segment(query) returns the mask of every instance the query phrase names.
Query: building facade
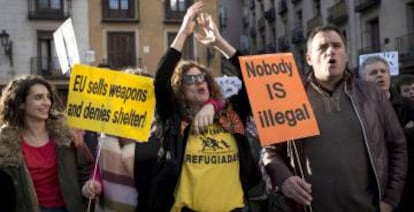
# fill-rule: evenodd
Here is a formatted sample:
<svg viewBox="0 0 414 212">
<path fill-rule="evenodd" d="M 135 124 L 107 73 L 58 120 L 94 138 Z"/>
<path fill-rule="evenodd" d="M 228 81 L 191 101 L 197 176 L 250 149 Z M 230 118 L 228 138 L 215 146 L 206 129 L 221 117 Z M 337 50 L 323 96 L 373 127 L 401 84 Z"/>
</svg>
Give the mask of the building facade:
<svg viewBox="0 0 414 212">
<path fill-rule="evenodd" d="M 402 0 L 396 1 L 388 0 L 267 0 L 243 0 L 243 26 L 244 34 L 248 36 L 248 46 L 251 53 L 282 52 L 293 52 L 299 71 L 305 72 L 308 68 L 305 61 L 306 47 L 305 42 L 307 33 L 317 26 L 330 23 L 339 26 L 344 33 L 347 42 L 348 66 L 351 70 L 356 71 L 358 67 L 358 59 L 360 54 L 385 51 L 399 51 L 399 57 L 400 73 L 414 73 L 414 0 Z"/>
<path fill-rule="evenodd" d="M 91 50 L 95 52 L 95 61 L 92 65 L 103 65 L 118 70 L 128 67 L 140 67 L 150 73 L 154 73 L 160 58 L 167 49 L 178 31 L 182 20 L 188 7 L 194 2 L 191 0 L 158 0 L 154 1 L 134 0 L 89 0 L 89 23 Z M 187 59 L 193 59 L 199 61 L 219 73 L 221 59 L 213 49 L 207 49 L 199 45 L 195 39 L 191 39 L 186 44 L 184 48 L 183 57 Z M 205 1 L 206 5 L 206 10 L 215 18 L 217 18 L 217 0 Z"/>
<path fill-rule="evenodd" d="M 74 27 L 81 59 L 82 63 L 85 63 L 84 56 L 87 52 L 89 48 L 88 16 L 88 5 L 87 1 L 75 0 L 24 0 L 12 1 L 0 0 L 0 34 L 8 35 L 9 45 L 5 43 L 0 47 L 0 84 L 3 85 L 16 76 L 24 74 L 35 74 L 40 75 L 49 80 L 59 88 L 66 89 L 68 82 L 68 78 L 61 73 L 53 41 L 53 33 L 67 18 L 71 17 Z"/>
</svg>

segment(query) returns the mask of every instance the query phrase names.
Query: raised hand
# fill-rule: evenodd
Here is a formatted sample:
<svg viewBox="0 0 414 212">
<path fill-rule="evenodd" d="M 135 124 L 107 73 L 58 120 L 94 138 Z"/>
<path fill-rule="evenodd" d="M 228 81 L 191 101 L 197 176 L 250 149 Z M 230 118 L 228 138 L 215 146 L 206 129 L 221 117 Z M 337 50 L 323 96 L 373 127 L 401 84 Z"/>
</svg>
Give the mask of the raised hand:
<svg viewBox="0 0 414 212">
<path fill-rule="evenodd" d="M 229 58 L 236 53 L 236 49 L 222 37 L 215 23 L 210 15 L 206 13 L 202 13 L 196 17 L 198 30 L 194 33 L 197 40 L 202 44 L 208 46 L 212 46 L 217 50 L 224 56 L 227 58 Z"/>
<path fill-rule="evenodd" d="M 198 24 L 198 31 L 195 32 L 195 36 L 198 41 L 202 44 L 207 46 L 210 45 L 214 45 L 217 40 L 217 38 L 221 37 L 221 36 L 217 27 L 209 14 L 205 13 L 200 13 L 202 14 L 198 15 L 196 19 Z"/>
<path fill-rule="evenodd" d="M 195 3 L 188 8 L 186 13 L 183 19 L 179 32 L 183 33 L 188 36 L 192 34 L 197 24 L 196 21 L 197 16 L 202 12 L 204 5 L 205 4 L 201 1 L 199 1 Z"/>
<path fill-rule="evenodd" d="M 202 12 L 204 4 L 202 1 L 198 1 L 189 7 L 184 17 L 180 28 L 177 34 L 177 35 L 171 44 L 170 47 L 176 49 L 176 50 L 181 52 L 183 49 L 186 39 L 192 34 L 193 34 L 194 30 L 197 25 L 196 20 L 197 16 Z"/>
</svg>

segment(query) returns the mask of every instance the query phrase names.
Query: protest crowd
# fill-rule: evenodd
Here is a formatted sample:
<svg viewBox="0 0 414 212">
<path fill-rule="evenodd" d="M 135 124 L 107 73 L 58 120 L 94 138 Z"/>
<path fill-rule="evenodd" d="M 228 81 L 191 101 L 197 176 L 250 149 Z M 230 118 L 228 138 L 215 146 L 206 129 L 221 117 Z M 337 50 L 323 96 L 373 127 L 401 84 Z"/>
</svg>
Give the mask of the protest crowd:
<svg viewBox="0 0 414 212">
<path fill-rule="evenodd" d="M 123 81 L 115 86 L 106 78 L 92 79 L 90 86 L 84 87 L 85 76 L 79 74 L 74 77 L 74 91 L 83 91 L 93 96 L 109 95 L 121 104 L 96 104 L 81 98 L 79 102 L 68 101 L 66 112 L 52 85 L 41 77 L 33 75 L 20 76 L 9 82 L 2 92 L 0 104 L 0 211 L 43 212 L 117 211 L 122 212 L 187 212 L 191 211 L 210 212 L 226 212 L 230 211 L 251 212 L 267 211 L 276 212 L 328 212 L 339 211 L 406 212 L 414 210 L 414 155 L 414 81 L 412 76 L 400 77 L 394 88 L 391 83 L 390 66 L 385 59 L 375 56 L 365 59 L 361 65 L 359 75 L 348 71 L 346 45 L 343 33 L 334 25 L 317 26 L 308 34 L 306 60 L 311 70 L 305 75 L 299 75 L 292 61 L 287 56 L 276 62 L 259 55 L 244 55 L 223 38 L 213 19 L 205 10 L 203 2 L 199 1 L 189 7 L 181 23 L 180 29 L 170 46 L 162 56 L 154 76 L 139 69 L 129 69 L 118 74 L 146 86 L 136 87 Z M 206 66 L 196 61 L 181 59 L 185 42 L 193 38 L 207 48 L 214 48 L 234 66 L 237 82 L 228 96 Z M 300 101 L 289 107 L 276 103 L 263 105 L 259 99 L 291 101 L 292 93 L 296 93 Z M 111 126 L 98 126 L 93 130 L 86 124 L 77 123 L 82 118 L 89 121 L 104 122 Z M 123 128 L 134 129 L 146 130 L 118 134 Z M 257 79 L 272 83 L 254 83 Z M 148 110 L 140 110 L 143 104 Z M 275 131 L 279 127 L 287 130 Z"/>
</svg>

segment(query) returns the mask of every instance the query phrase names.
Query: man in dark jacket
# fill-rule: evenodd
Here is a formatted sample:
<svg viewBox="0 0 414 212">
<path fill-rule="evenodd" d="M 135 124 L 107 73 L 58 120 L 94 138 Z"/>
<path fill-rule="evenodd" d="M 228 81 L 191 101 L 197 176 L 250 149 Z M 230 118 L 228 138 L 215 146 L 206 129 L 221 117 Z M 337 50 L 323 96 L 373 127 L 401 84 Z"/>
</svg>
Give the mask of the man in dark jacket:
<svg viewBox="0 0 414 212">
<path fill-rule="evenodd" d="M 264 154 L 263 163 L 274 187 L 290 200 L 303 206 L 307 209 L 311 208 L 315 211 L 390 211 L 398 205 L 404 185 L 406 170 L 406 148 L 405 137 L 390 103 L 384 93 L 370 83 L 356 79 L 346 70 L 347 56 L 345 45 L 345 40 L 340 30 L 334 26 L 322 26 L 314 29 L 309 35 L 307 42 L 307 51 L 306 60 L 313 70 L 306 79 L 305 88 L 320 129 L 320 135 L 285 144 L 266 146 Z"/>
<path fill-rule="evenodd" d="M 414 157 L 413 141 L 414 137 L 414 102 L 407 98 L 400 96 L 398 93 L 391 89 L 391 85 L 390 66 L 386 60 L 378 56 L 374 56 L 368 58 L 362 63 L 360 73 L 363 79 L 376 83 L 378 87 L 386 93 L 395 111 L 406 136 L 407 143 L 408 163 L 408 168 L 405 188 L 399 207 L 399 211 L 414 211 L 414 204 L 408 199 L 414 195 L 414 182 L 413 165 L 412 161 Z"/>
</svg>

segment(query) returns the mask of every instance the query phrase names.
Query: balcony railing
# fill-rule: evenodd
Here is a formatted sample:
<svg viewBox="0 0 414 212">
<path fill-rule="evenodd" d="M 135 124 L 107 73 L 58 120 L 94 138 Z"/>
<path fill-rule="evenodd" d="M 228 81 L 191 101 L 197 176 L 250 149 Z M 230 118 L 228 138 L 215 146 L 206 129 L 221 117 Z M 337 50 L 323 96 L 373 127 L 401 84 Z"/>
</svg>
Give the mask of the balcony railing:
<svg viewBox="0 0 414 212">
<path fill-rule="evenodd" d="M 274 23 L 276 17 L 275 12 L 275 7 L 271 7 L 271 8 L 266 11 L 265 10 L 264 16 L 266 20 L 270 23 Z"/>
<path fill-rule="evenodd" d="M 323 24 L 322 20 L 322 16 L 318 14 L 318 15 L 315 16 L 307 21 L 307 33 L 311 32 L 313 29 L 317 27 L 322 25 Z"/>
<path fill-rule="evenodd" d="M 286 11 L 287 13 L 287 4 L 286 0 L 279 0 L 279 4 L 278 11 L 279 15 L 283 15 Z"/>
<path fill-rule="evenodd" d="M 31 74 L 39 75 L 45 78 L 46 79 L 52 80 L 56 80 L 69 79 L 68 76 L 63 75 L 61 70 L 60 67 L 59 62 L 57 58 L 36 57 L 32 57 L 30 62 L 31 64 Z"/>
<path fill-rule="evenodd" d="M 381 0 L 356 0 L 355 5 L 355 12 L 362 12 L 367 10 L 368 9 L 378 5 L 381 3 Z"/>
<path fill-rule="evenodd" d="M 278 51 L 282 52 L 286 52 L 290 50 L 290 47 L 287 39 L 286 36 L 282 36 L 278 38 Z"/>
<path fill-rule="evenodd" d="M 36 20 L 63 20 L 69 17 L 71 15 L 70 14 L 67 7 L 64 7 L 65 5 L 63 0 L 58 2 L 60 3 L 55 5 L 45 8 L 47 7 L 41 7 L 40 0 L 28 0 L 28 15 L 29 19 Z"/>
<path fill-rule="evenodd" d="M 397 49 L 399 53 L 399 58 L 401 61 L 414 60 L 414 32 L 411 32 L 411 33 L 397 37 L 396 40 L 397 45 Z"/>
<path fill-rule="evenodd" d="M 164 2 L 164 7 L 165 17 L 164 22 L 167 23 L 180 23 L 182 20 L 186 12 L 187 8 L 191 5 L 193 1 L 191 0 L 185 0 L 185 4 L 186 8 L 185 10 L 172 10 L 170 5 L 170 1 L 166 1 L 166 0 Z"/>
<path fill-rule="evenodd" d="M 348 16 L 346 3 L 344 2 L 346 1 L 342 0 L 341 1 L 332 6 L 333 7 L 328 8 L 328 22 L 335 24 L 339 24 L 344 22 L 347 21 Z"/>
<path fill-rule="evenodd" d="M 101 6 L 102 4 L 102 20 L 105 22 L 138 22 L 139 20 L 139 12 L 138 14 L 139 8 L 139 1 L 129 1 L 128 6 L 126 9 L 111 9 L 109 6 L 109 2 L 107 1 L 102 1 Z"/>
<path fill-rule="evenodd" d="M 298 26 L 294 28 L 291 33 L 292 33 L 292 42 L 296 44 L 300 44 L 301 43 L 305 40 L 304 37 L 303 32 L 303 28 L 302 26 Z"/>
</svg>

